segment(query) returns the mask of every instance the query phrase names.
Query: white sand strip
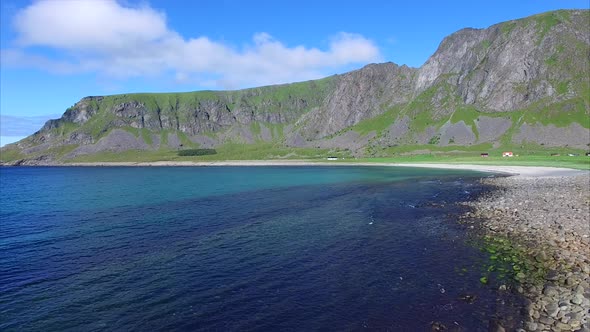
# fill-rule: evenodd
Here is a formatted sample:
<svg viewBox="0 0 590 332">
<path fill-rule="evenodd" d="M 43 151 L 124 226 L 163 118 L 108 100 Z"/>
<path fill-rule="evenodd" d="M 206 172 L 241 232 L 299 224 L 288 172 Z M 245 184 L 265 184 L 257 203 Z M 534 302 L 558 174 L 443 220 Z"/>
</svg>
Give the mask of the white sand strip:
<svg viewBox="0 0 590 332">
<path fill-rule="evenodd" d="M 85 163 L 73 163 L 63 165 L 65 166 L 381 166 L 414 167 L 479 171 L 512 175 L 520 177 L 550 177 L 573 176 L 586 174 L 590 171 L 563 168 L 528 166 L 510 166 L 453 164 L 410 163 L 382 163 L 360 162 L 337 162 L 294 160 L 245 160 L 243 161 L 215 161 L 207 162 L 173 161 L 139 162 L 107 162 Z"/>
<path fill-rule="evenodd" d="M 507 166 L 483 165 L 449 164 L 395 164 L 399 166 L 420 167 L 432 168 L 453 169 L 470 170 L 486 172 L 499 173 L 512 175 L 520 177 L 528 177 L 532 178 L 539 177 L 551 177 L 574 176 L 588 174 L 589 171 L 564 168 L 529 166 Z"/>
</svg>

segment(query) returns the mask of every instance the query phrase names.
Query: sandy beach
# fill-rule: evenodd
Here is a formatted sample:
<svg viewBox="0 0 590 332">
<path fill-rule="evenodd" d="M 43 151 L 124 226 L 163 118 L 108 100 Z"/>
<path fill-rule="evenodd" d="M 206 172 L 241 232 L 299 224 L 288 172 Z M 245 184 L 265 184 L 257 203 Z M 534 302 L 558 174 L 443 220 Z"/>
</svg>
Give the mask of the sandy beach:
<svg viewBox="0 0 590 332">
<path fill-rule="evenodd" d="M 588 174 L 588 171 L 564 168 L 529 166 L 511 166 L 452 164 L 410 163 L 381 163 L 359 162 L 331 162 L 321 161 L 321 162 L 302 160 L 246 160 L 242 161 L 222 161 L 202 162 L 180 161 L 133 162 L 109 162 L 87 163 L 69 163 L 58 166 L 130 166 L 144 167 L 151 166 L 199 167 L 214 166 L 369 166 L 392 167 L 415 167 L 444 169 L 469 170 L 516 176 L 517 177 L 530 178 L 549 177 L 572 176 Z"/>
</svg>

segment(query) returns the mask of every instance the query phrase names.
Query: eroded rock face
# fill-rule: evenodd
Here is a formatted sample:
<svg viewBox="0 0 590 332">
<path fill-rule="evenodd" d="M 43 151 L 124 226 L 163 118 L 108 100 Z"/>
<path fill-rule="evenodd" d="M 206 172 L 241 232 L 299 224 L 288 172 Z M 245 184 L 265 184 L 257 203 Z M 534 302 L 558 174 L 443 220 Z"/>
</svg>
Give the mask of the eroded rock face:
<svg viewBox="0 0 590 332">
<path fill-rule="evenodd" d="M 440 145 L 446 146 L 447 145 L 473 145 L 476 141 L 476 137 L 471 128 L 471 127 L 466 125 L 463 120 L 454 124 L 446 123 L 440 130 Z"/>
<path fill-rule="evenodd" d="M 405 116 L 404 117 L 398 118 L 393 124 L 388 127 L 385 137 L 385 142 L 392 144 L 398 144 L 403 143 L 404 138 L 406 137 L 410 131 L 409 125 L 410 121 L 409 117 Z"/>
<path fill-rule="evenodd" d="M 445 38 L 434 55 L 420 68 L 416 84 L 416 91 L 423 91 L 446 75 L 451 76 L 459 95 L 465 104 L 472 104 L 489 111 L 508 111 L 525 108 L 542 98 L 555 101 L 566 97 L 566 94 L 559 96 L 554 83 L 574 80 L 577 76 L 577 71 L 588 72 L 588 34 L 581 31 L 580 27 L 588 22 L 588 11 L 559 11 L 535 16 L 526 19 L 498 24 L 486 29 L 463 29 Z M 566 43 L 576 44 L 579 50 L 565 51 Z M 560 61 L 569 61 L 568 67 Z"/>
<path fill-rule="evenodd" d="M 341 135 L 328 139 L 321 140 L 317 142 L 317 147 L 327 149 L 348 149 L 354 152 L 364 147 L 368 144 L 371 139 L 375 138 L 376 134 L 375 132 L 371 132 L 363 136 L 353 131 L 349 131 Z"/>
<path fill-rule="evenodd" d="M 255 143 L 256 139 L 254 134 L 249 127 L 243 126 L 233 126 L 227 131 L 220 135 L 220 139 L 223 141 L 228 141 L 240 143 L 245 144 L 250 144 Z"/>
<path fill-rule="evenodd" d="M 45 124 L 40 130 L 40 132 L 48 132 L 59 127 L 65 123 L 72 123 L 76 124 L 81 125 L 85 123 L 93 116 L 98 112 L 98 108 L 96 106 L 96 102 L 102 101 L 103 97 L 86 97 L 81 99 L 78 103 L 72 107 L 68 108 L 64 113 L 60 119 L 48 120 Z"/>
<path fill-rule="evenodd" d="M 570 125 L 566 127 L 557 127 L 553 125 L 544 126 L 539 124 L 530 125 L 525 123 L 520 127 L 520 131 L 514 136 L 514 143 L 534 143 L 550 147 L 562 146 L 566 146 L 583 149 L 588 147 L 590 143 L 590 130 L 576 123 Z"/>
<path fill-rule="evenodd" d="M 106 136 L 101 139 L 95 144 L 80 146 L 69 154 L 71 158 L 82 155 L 93 154 L 104 151 L 113 152 L 120 152 L 130 150 L 146 150 L 150 148 L 143 140 L 126 131 L 118 129 L 114 129 Z"/>
<path fill-rule="evenodd" d="M 413 92 L 413 82 L 418 69 L 403 66 L 399 66 L 393 63 L 369 65 L 361 69 L 340 76 L 334 90 L 325 99 L 321 106 L 305 116 L 306 125 L 304 129 L 304 135 L 310 138 L 321 138 L 353 125 L 363 120 L 381 114 L 388 107 L 409 102 Z"/>
<path fill-rule="evenodd" d="M 415 133 L 411 136 L 414 140 L 414 144 L 425 145 L 430 143 L 436 141 L 440 134 L 435 126 L 429 126 L 422 132 Z"/>
<path fill-rule="evenodd" d="M 180 148 L 182 143 L 181 142 L 177 134 L 175 133 L 168 133 L 167 138 L 167 143 L 168 147 L 173 148 L 171 149 L 176 149 Z"/>
<path fill-rule="evenodd" d="M 63 119 L 74 123 L 81 124 L 86 123 L 90 118 L 96 114 L 98 110 L 92 102 L 95 101 L 99 102 L 104 98 L 100 97 L 88 97 L 83 99 L 78 103 L 77 103 L 75 108 L 71 108 L 64 113 Z"/>
<path fill-rule="evenodd" d="M 218 145 L 218 141 L 210 137 L 202 135 L 197 135 L 195 136 L 189 137 L 190 139 L 193 143 L 197 143 L 201 148 L 213 148 Z"/>
<path fill-rule="evenodd" d="M 498 140 L 501 136 L 505 134 L 508 129 L 512 126 L 512 121 L 508 118 L 496 118 L 485 116 L 480 116 L 476 122 L 477 129 L 479 134 L 479 143 L 492 142 Z"/>
</svg>

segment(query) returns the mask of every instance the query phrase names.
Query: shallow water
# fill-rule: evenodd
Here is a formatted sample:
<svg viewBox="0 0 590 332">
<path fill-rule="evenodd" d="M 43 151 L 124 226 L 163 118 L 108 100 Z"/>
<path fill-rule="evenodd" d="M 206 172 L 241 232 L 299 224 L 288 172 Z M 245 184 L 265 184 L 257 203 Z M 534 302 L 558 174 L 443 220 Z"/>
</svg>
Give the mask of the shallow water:
<svg viewBox="0 0 590 332">
<path fill-rule="evenodd" d="M 517 299 L 504 298 L 506 305 L 499 304 L 497 291 L 479 282 L 486 256 L 466 243 L 465 232 L 455 221 L 460 208 L 452 203 L 474 197 L 485 189 L 474 183 L 482 174 L 477 172 L 378 167 L 200 167 L 194 168 L 136 167 L 58 168 L 0 168 L 1 189 L 0 215 L 0 330 L 221 330 L 393 330 L 429 330 L 432 321 L 469 330 L 487 330 L 488 321 Z M 465 294 L 477 294 L 477 300 L 471 304 L 458 299 Z"/>
</svg>

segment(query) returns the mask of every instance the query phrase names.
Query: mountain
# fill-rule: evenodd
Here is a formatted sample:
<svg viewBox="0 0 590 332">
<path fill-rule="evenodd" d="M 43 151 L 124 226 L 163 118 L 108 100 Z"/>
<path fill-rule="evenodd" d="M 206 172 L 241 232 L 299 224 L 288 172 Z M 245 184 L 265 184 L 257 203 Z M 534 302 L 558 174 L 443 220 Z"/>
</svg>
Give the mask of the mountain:
<svg viewBox="0 0 590 332">
<path fill-rule="evenodd" d="M 178 149 L 213 148 L 219 152 L 218 158 L 229 159 L 283 158 L 322 155 L 384 156 L 415 151 L 485 151 L 493 149 L 549 149 L 558 147 L 581 150 L 589 149 L 590 143 L 590 10 L 560 10 L 502 23 L 483 29 L 463 29 L 445 38 L 436 51 L 421 68 L 413 68 L 392 63 L 372 64 L 358 70 L 313 81 L 232 91 L 205 91 L 181 93 L 130 94 L 86 97 L 65 111 L 61 118 L 49 121 L 36 133 L 18 142 L 2 148 L 0 158 L 4 163 L 27 164 L 107 160 L 154 160 L 175 157 Z"/>
</svg>

